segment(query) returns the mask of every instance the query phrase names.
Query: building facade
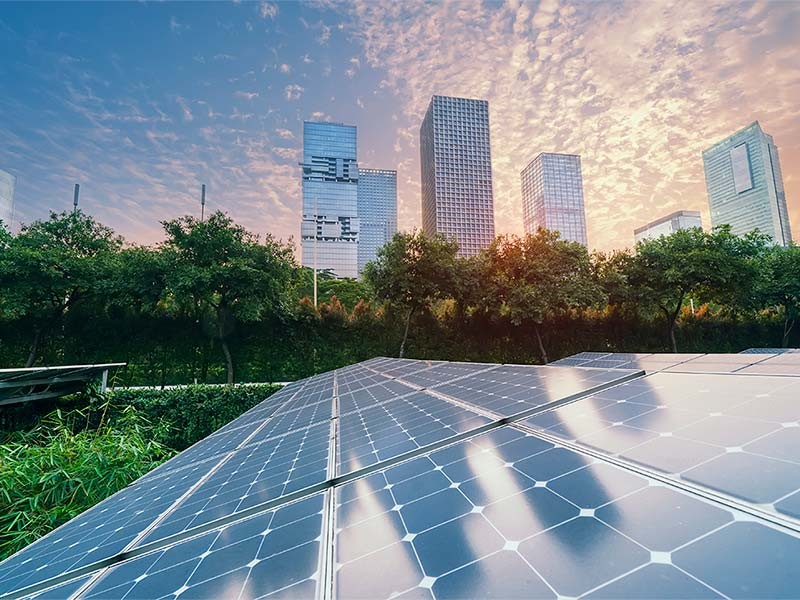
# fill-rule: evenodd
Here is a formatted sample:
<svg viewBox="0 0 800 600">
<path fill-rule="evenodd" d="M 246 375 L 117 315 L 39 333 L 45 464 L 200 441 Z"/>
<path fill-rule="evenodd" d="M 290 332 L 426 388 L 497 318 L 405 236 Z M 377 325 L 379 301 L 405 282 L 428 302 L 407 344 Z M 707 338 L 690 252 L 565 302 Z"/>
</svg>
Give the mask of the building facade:
<svg viewBox="0 0 800 600">
<path fill-rule="evenodd" d="M 654 239 L 665 235 L 669 235 L 681 229 L 702 228 L 701 212 L 695 211 L 681 210 L 662 217 L 634 230 L 634 235 L 636 243 L 648 239 Z"/>
<path fill-rule="evenodd" d="M 0 219 L 7 230 L 11 230 L 14 217 L 14 201 L 16 181 L 16 177 L 5 171 L 0 170 Z"/>
<path fill-rule="evenodd" d="M 561 239 L 578 242 L 587 247 L 587 238 L 580 156 L 571 154 L 539 153 L 521 172 L 521 179 L 523 210 L 523 225 L 526 233 L 535 233 L 539 227 L 559 232 Z"/>
<path fill-rule="evenodd" d="M 437 96 L 432 97 L 420 129 L 422 217 L 423 232 L 428 235 L 439 233 L 459 243 L 459 256 L 473 256 L 491 243 L 495 236 L 493 206 L 493 196 L 488 102 L 484 100 Z"/>
<path fill-rule="evenodd" d="M 321 271 L 330 270 L 335 276 L 356 278 L 358 274 L 358 242 L 360 226 L 358 216 L 358 187 L 359 173 L 357 161 L 357 139 L 355 126 L 331 123 L 304 122 L 302 176 L 301 265 Z"/>
<path fill-rule="evenodd" d="M 777 244 L 786 245 L 792 240 L 785 193 L 777 148 L 772 137 L 763 131 L 757 121 L 704 151 L 703 158 L 712 227 L 729 223 L 734 234 L 741 235 L 757 229 L 761 232 L 769 235 Z"/>
<path fill-rule="evenodd" d="M 378 249 L 388 243 L 397 231 L 397 172 L 393 170 L 373 169 L 359 169 L 357 214 L 359 218 L 360 226 L 358 245 L 358 271 L 360 275 L 366 264 L 376 259 Z"/>
</svg>

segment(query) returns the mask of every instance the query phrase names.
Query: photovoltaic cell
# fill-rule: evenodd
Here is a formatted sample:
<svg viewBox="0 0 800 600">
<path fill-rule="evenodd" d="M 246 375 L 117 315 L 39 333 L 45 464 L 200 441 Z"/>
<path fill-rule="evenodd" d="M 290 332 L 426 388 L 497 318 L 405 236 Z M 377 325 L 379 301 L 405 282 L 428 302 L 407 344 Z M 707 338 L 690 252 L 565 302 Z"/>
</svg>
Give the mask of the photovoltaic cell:
<svg viewBox="0 0 800 600">
<path fill-rule="evenodd" d="M 345 474 L 417 449 L 492 422 L 485 417 L 423 392 L 417 392 L 404 398 L 389 401 L 360 411 L 342 415 L 339 419 L 338 462 L 339 474 Z"/>
<path fill-rule="evenodd" d="M 756 589 L 787 598 L 800 592 L 790 564 L 800 551 L 800 539 L 757 522 L 737 522 L 743 514 L 666 486 L 654 485 L 646 478 L 506 427 L 371 475 L 336 489 L 335 588 L 338 597 L 424 597 L 447 598 L 482 597 L 621 597 L 670 597 L 721 597 L 720 590 L 732 597 L 748 596 Z M 749 536 L 765 543 L 765 555 L 747 541 Z M 758 567 L 764 567 L 774 579 L 763 583 Z"/>
<path fill-rule="evenodd" d="M 445 363 L 434 366 L 430 368 L 411 373 L 398 376 L 398 378 L 407 383 L 421 387 L 432 387 L 438 384 L 478 372 L 496 368 L 498 365 L 478 363 Z"/>
<path fill-rule="evenodd" d="M 323 503 L 323 493 L 306 499 L 180 543 L 120 564 L 104 572 L 80 597 L 89 599 L 177 597 L 190 598 L 256 598 L 279 596 L 314 597 L 318 572 Z"/>
<path fill-rule="evenodd" d="M 158 517 L 205 475 L 211 465 L 199 463 L 188 468 L 169 473 L 163 476 L 138 481 L 105 500 L 9 558 L 0 564 L 0 595 L 62 574 L 113 556 L 121 551 L 146 529 Z"/>
<path fill-rule="evenodd" d="M 800 379 L 775 377 L 716 375 L 697 375 L 662 373 L 632 381 L 597 395 L 531 418 L 526 423 L 556 435 L 757 505 L 793 516 L 798 516 L 791 502 L 783 503 L 800 489 Z"/>
<path fill-rule="evenodd" d="M 322 482 L 329 478 L 327 471 L 330 429 L 329 424 L 322 424 L 297 431 L 242 448 L 193 491 L 145 537 L 141 543 L 145 544 L 234 514 L 241 511 Z"/>
<path fill-rule="evenodd" d="M 460 379 L 451 383 L 444 383 L 431 387 L 434 391 L 488 411 L 502 417 L 508 417 L 529 409 L 546 405 L 622 379 L 635 373 L 634 371 L 615 370 L 581 369 L 563 367 L 507 365 Z"/>
<path fill-rule="evenodd" d="M 355 391 L 342 393 L 341 386 L 338 400 L 339 404 L 339 413 L 344 414 L 355 411 L 364 409 L 386 401 L 390 400 L 415 392 L 416 389 L 400 382 L 401 381 L 387 379 L 385 383 L 359 389 Z"/>
</svg>

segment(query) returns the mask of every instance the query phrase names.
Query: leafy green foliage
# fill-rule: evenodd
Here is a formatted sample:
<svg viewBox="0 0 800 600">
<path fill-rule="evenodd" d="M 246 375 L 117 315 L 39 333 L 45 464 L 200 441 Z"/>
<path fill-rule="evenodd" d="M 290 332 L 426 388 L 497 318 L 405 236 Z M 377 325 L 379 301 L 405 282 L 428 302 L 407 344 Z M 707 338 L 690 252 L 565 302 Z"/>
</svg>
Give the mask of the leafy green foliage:
<svg viewBox="0 0 800 600">
<path fill-rule="evenodd" d="M 786 248 L 773 247 L 763 254 L 755 264 L 758 275 L 757 282 L 753 289 L 751 305 L 766 309 L 775 307 L 783 320 L 783 333 L 781 337 L 781 347 L 787 347 L 790 335 L 795 326 L 800 313 L 800 247 L 792 245 Z"/>
<path fill-rule="evenodd" d="M 10 435 L 0 446 L 0 560 L 69 520 L 151 470 L 174 453 L 158 441 L 164 426 L 152 424 L 132 407 L 126 407 L 117 418 L 109 420 L 105 409 L 101 411 L 100 423 L 93 425 L 88 411 L 54 412 L 32 431 Z"/>
<path fill-rule="evenodd" d="M 225 357 L 228 383 L 234 382 L 234 366 L 229 344 L 230 335 L 238 322 L 254 322 L 282 309 L 284 294 L 292 275 L 292 248 L 268 236 L 263 242 L 230 219 L 226 214 L 217 211 L 203 222 L 189 216 L 163 223 L 167 236 L 164 248 L 165 256 L 170 266 L 170 273 L 167 282 L 171 302 L 185 313 L 205 319 L 208 331 L 219 341 Z"/>
<path fill-rule="evenodd" d="M 159 442 L 168 447 L 181 450 L 204 438 L 265 399 L 281 387 L 280 385 L 228 385 L 222 386 L 194 385 L 176 388 L 160 389 L 144 388 L 132 389 L 117 389 L 107 395 L 114 406 L 130 406 L 153 422 L 162 422 L 166 425 L 159 433 Z"/>
<path fill-rule="evenodd" d="M 637 243 L 636 252 L 623 265 L 622 272 L 626 275 L 630 294 L 629 300 L 645 308 L 653 307 L 664 315 L 673 352 L 677 352 L 675 325 L 684 301 L 690 296 L 702 302 L 714 300 L 731 302 L 740 292 L 754 287 L 757 269 L 752 259 L 760 255 L 766 247 L 766 238 L 755 233 L 741 238 L 732 234 L 729 227 L 720 227 L 709 233 L 697 228 L 681 230 L 667 236 Z"/>
<path fill-rule="evenodd" d="M 440 236 L 427 237 L 423 232 L 409 233 L 397 233 L 387 245 L 380 249 L 376 260 L 366 265 L 364 278 L 374 291 L 377 298 L 402 307 L 407 311 L 404 334 L 400 347 L 399 356 L 403 357 L 408 334 L 409 325 L 414 312 L 429 308 L 432 302 L 453 295 L 455 281 L 457 244 Z"/>
<path fill-rule="evenodd" d="M 25 366 L 32 366 L 37 358 L 42 338 L 58 326 L 65 312 L 90 298 L 107 292 L 105 282 L 109 280 L 111 259 L 121 247 L 122 241 L 114 232 L 80 211 L 70 213 L 51 213 L 49 219 L 24 226 L 19 234 L 5 240 L 5 247 L 0 255 L 0 318 L 23 321 L 33 333 Z"/>
</svg>

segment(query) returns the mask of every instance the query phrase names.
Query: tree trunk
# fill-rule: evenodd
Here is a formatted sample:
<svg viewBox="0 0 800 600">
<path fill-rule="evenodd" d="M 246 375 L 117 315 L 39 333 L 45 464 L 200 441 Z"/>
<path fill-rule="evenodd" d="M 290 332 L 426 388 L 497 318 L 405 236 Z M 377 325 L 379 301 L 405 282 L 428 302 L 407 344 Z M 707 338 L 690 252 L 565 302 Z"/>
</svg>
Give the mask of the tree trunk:
<svg viewBox="0 0 800 600">
<path fill-rule="evenodd" d="M 403 358 L 405 351 L 405 347 L 408 335 L 410 325 L 410 321 L 415 309 L 411 307 L 407 315 L 406 319 L 404 335 L 400 347 L 399 354 L 399 358 Z"/>
<path fill-rule="evenodd" d="M 28 357 L 26 361 L 25 367 L 32 367 L 35 361 L 41 336 L 41 332 L 40 329 L 36 328 L 32 342 L 30 347 L 30 351 Z"/>
<path fill-rule="evenodd" d="M 677 344 L 675 334 L 675 319 L 671 319 L 669 323 L 669 335 L 673 353 L 678 353 Z"/>
<path fill-rule="evenodd" d="M 543 360 L 543 363 L 546 364 L 549 362 L 547 354 L 545 350 L 540 332 L 539 323 L 534 323 L 534 329 L 540 354 Z"/>
<path fill-rule="evenodd" d="M 787 348 L 790 334 L 795 324 L 796 320 L 795 318 L 789 319 L 787 316 L 784 320 L 784 331 L 782 341 L 782 348 Z"/>
<path fill-rule="evenodd" d="M 234 384 L 234 374 L 232 356 L 227 343 L 226 339 L 221 339 L 221 346 L 226 359 L 227 381 L 228 384 Z"/>
</svg>

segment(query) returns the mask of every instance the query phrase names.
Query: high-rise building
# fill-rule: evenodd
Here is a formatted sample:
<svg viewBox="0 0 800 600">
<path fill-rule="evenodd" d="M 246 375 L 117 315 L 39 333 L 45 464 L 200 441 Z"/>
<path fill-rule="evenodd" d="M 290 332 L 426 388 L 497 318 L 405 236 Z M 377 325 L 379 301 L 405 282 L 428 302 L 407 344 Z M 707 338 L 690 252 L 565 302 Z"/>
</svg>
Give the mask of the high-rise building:
<svg viewBox="0 0 800 600">
<path fill-rule="evenodd" d="M 700 212 L 696 211 L 680 210 L 660 218 L 634 230 L 635 241 L 639 242 L 644 240 L 657 238 L 663 235 L 669 235 L 681 229 L 702 228 L 702 222 Z"/>
<path fill-rule="evenodd" d="M 358 244 L 358 270 L 360 274 L 366 264 L 376 258 L 377 250 L 389 242 L 397 230 L 397 174 L 396 170 L 368 169 L 364 168 L 359 171 L 357 211 L 360 223 L 360 228 Z"/>
<path fill-rule="evenodd" d="M 728 223 L 735 234 L 742 235 L 756 229 L 770 236 L 777 244 L 786 245 L 792 240 L 786 200 L 777 148 L 772 137 L 763 131 L 760 124 L 756 121 L 704 151 L 703 158 L 712 227 Z"/>
<path fill-rule="evenodd" d="M 358 201 L 358 177 L 356 127 L 342 124 L 311 122 L 304 122 L 302 176 L 303 213 L 301 229 L 302 265 L 321 270 L 329 270 L 337 277 L 358 277 L 358 246 L 359 222 L 357 209 Z"/>
<path fill-rule="evenodd" d="M 523 205 L 523 225 L 526 233 L 533 233 L 540 227 L 559 232 L 562 239 L 587 245 L 587 240 L 580 156 L 571 154 L 539 153 L 521 172 L 522 197 Z"/>
<path fill-rule="evenodd" d="M 0 170 L 0 219 L 7 230 L 11 229 L 14 216 L 14 197 L 15 193 L 16 177 L 5 171 Z"/>
<path fill-rule="evenodd" d="M 473 256 L 491 243 L 495 234 L 494 225 L 492 180 L 488 101 L 434 95 L 430 102 L 420 130 L 422 209 L 423 232 L 429 235 L 440 233 L 458 242 L 460 256 Z"/>
</svg>

